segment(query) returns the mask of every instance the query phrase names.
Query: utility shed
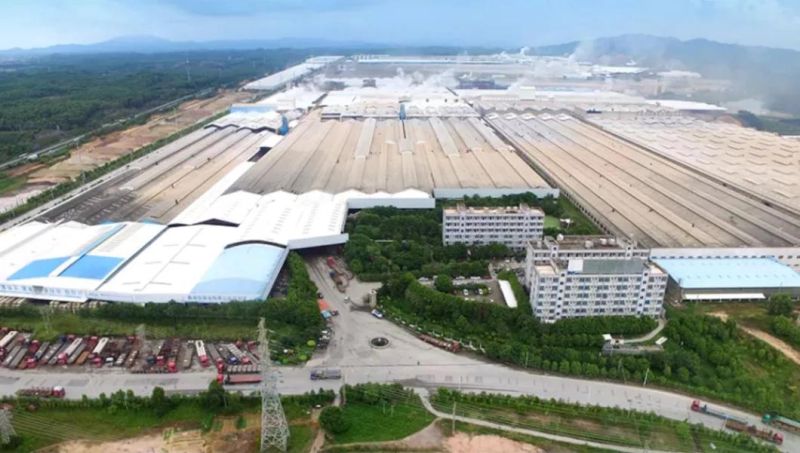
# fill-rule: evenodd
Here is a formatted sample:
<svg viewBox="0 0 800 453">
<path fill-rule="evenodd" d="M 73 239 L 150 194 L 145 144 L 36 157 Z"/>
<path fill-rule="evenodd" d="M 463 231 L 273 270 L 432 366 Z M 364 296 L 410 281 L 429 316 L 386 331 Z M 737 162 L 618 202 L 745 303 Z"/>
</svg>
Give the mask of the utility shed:
<svg viewBox="0 0 800 453">
<path fill-rule="evenodd" d="M 685 300 L 707 301 L 734 300 L 763 300 L 776 293 L 787 293 L 800 298 L 800 273 L 772 258 L 733 258 L 695 259 L 667 259 L 654 260 L 658 265 L 668 272 L 670 278 L 668 296 Z"/>
</svg>

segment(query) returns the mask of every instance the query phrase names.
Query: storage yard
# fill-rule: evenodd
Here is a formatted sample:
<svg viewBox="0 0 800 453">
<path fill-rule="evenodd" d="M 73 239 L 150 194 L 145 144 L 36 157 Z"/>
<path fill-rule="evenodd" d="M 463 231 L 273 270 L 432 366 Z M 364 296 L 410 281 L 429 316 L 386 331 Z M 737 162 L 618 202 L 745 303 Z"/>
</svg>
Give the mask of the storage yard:
<svg viewBox="0 0 800 453">
<path fill-rule="evenodd" d="M 800 244 L 800 217 L 769 206 L 709 178 L 702 173 L 687 168 L 638 146 L 627 142 L 569 115 L 496 113 L 487 116 L 489 123 L 519 149 L 529 162 L 578 203 L 594 220 L 608 228 L 613 234 L 633 239 L 645 247 L 748 246 L 782 246 Z"/>
<path fill-rule="evenodd" d="M 172 338 L 160 340 L 150 340 L 133 335 L 125 337 L 83 336 L 68 334 L 61 335 L 53 341 L 41 341 L 34 339 L 31 333 L 13 330 L 3 327 L 0 331 L 0 366 L 11 369 L 26 370 L 45 369 L 94 372 L 100 369 L 126 369 L 133 373 L 170 373 L 200 371 L 215 368 L 220 375 L 250 375 L 259 373 L 259 362 L 257 342 L 240 340 L 233 342 L 210 342 Z M 51 394 L 46 396 L 61 397 L 65 395 Z"/>
<path fill-rule="evenodd" d="M 381 192 L 394 193 L 413 188 L 440 197 L 453 197 L 477 193 L 487 195 L 533 191 L 541 196 L 558 193 L 551 188 L 478 118 L 374 119 L 322 120 L 316 112 L 305 118 L 291 134 L 258 162 L 231 189 L 260 193 L 282 190 L 298 193 L 314 190 L 336 193 L 351 189 L 368 193 Z"/>
<path fill-rule="evenodd" d="M 769 203 L 781 206 L 800 215 L 800 142 L 772 134 L 738 126 L 733 124 L 703 121 L 688 117 L 648 117 L 617 119 L 602 116 L 593 118 L 593 122 L 608 131 L 673 160 L 707 174 L 741 190 L 751 193 Z"/>
</svg>

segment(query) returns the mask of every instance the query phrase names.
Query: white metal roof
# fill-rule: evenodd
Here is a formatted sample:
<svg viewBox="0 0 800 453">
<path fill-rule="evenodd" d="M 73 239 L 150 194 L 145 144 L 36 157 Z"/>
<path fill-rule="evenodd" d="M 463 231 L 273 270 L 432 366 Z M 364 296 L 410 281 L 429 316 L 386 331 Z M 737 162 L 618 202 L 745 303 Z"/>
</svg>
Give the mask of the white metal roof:
<svg viewBox="0 0 800 453">
<path fill-rule="evenodd" d="M 516 308 L 518 305 L 514 292 L 509 282 L 510 281 L 499 279 L 498 283 L 503 296 L 506 303 L 510 308 Z"/>
<path fill-rule="evenodd" d="M 154 297 L 163 295 L 168 296 L 188 295 L 225 246 L 230 243 L 235 234 L 236 229 L 232 227 L 211 225 L 170 227 L 99 289 L 97 293 L 143 295 Z"/>
</svg>

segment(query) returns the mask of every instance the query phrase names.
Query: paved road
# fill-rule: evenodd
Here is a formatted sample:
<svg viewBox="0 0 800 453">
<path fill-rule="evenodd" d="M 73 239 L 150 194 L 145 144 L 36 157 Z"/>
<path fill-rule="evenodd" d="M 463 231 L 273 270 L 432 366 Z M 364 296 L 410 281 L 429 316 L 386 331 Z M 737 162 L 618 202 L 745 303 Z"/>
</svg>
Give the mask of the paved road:
<svg viewBox="0 0 800 453">
<path fill-rule="evenodd" d="M 306 367 L 281 367 L 278 388 L 284 394 L 297 394 L 321 388 L 338 389 L 343 383 L 398 382 L 411 387 L 424 388 L 448 387 L 470 392 L 491 392 L 552 398 L 574 403 L 627 408 L 639 411 L 651 411 L 665 417 L 699 423 L 713 429 L 722 429 L 723 420 L 690 411 L 691 397 L 647 387 L 540 374 L 514 369 L 463 355 L 455 355 L 423 343 L 401 328 L 387 321 L 374 318 L 366 311 L 350 309 L 350 305 L 344 302 L 345 295 L 338 292 L 328 277 L 324 262 L 312 260 L 309 271 L 323 295 L 341 314 L 331 322 L 335 332 L 334 339 L 328 351 L 311 360 Z M 141 395 L 149 394 L 154 386 L 160 386 L 169 392 L 195 392 L 205 389 L 214 376 L 213 371 L 181 373 L 166 375 L 132 375 L 121 370 L 103 369 L 90 373 L 61 372 L 48 370 L 16 371 L 0 368 L 0 394 L 11 394 L 23 387 L 63 385 L 69 397 L 78 398 L 84 394 L 91 397 L 121 389 L 130 389 Z M 343 372 L 343 381 L 311 381 L 308 376 L 309 368 L 318 366 L 340 367 Z M 711 405 L 761 427 L 759 416 L 716 404 Z M 347 293 L 353 301 L 360 301 L 362 295 L 369 291 L 370 285 L 352 284 Z M 784 451 L 800 451 L 800 436 L 785 433 Z M 369 339 L 382 335 L 390 340 L 389 346 L 382 349 L 370 347 Z M 256 386 L 240 386 L 243 392 L 256 391 Z"/>
</svg>

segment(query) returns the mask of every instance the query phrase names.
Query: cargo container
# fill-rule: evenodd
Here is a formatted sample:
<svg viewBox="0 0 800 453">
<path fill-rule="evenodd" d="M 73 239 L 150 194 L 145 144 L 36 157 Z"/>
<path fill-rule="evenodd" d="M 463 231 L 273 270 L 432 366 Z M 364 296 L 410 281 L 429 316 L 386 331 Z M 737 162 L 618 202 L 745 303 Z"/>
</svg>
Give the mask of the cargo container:
<svg viewBox="0 0 800 453">
<path fill-rule="evenodd" d="M 460 351 L 460 343 L 456 341 L 452 341 L 440 339 L 424 334 L 419 335 L 419 337 L 422 341 L 451 352 L 456 353 Z"/>
<path fill-rule="evenodd" d="M 87 343 L 83 342 L 78 345 L 78 346 L 67 358 L 66 364 L 71 365 L 75 363 L 80 356 L 84 351 L 88 351 Z"/>
<path fill-rule="evenodd" d="M 311 371 L 310 376 L 310 380 L 333 379 L 331 380 L 341 379 L 342 374 L 340 369 L 316 369 Z"/>
<path fill-rule="evenodd" d="M 12 358 L 10 365 L 9 363 L 9 368 L 14 369 L 18 368 L 27 354 L 27 347 L 21 345 L 18 349 L 16 353 Z"/>
<path fill-rule="evenodd" d="M 728 419 L 725 423 L 726 428 L 764 440 L 780 445 L 783 443 L 783 436 L 781 433 L 759 429 L 754 425 L 749 425 L 740 421 L 732 419 Z"/>
<path fill-rule="evenodd" d="M 2 365 L 5 367 L 11 367 L 11 363 L 16 355 L 23 347 L 20 345 L 16 345 L 12 347 L 11 347 L 9 351 L 6 355 Z"/>
<path fill-rule="evenodd" d="M 225 376 L 224 383 L 228 385 L 251 384 L 256 384 L 261 382 L 261 374 L 239 374 L 233 375 L 229 374 Z"/>
<path fill-rule="evenodd" d="M 55 387 L 38 387 L 22 389 L 18 390 L 17 393 L 18 396 L 32 397 L 47 398 L 64 398 L 65 394 L 65 387 L 57 386 Z"/>
</svg>

